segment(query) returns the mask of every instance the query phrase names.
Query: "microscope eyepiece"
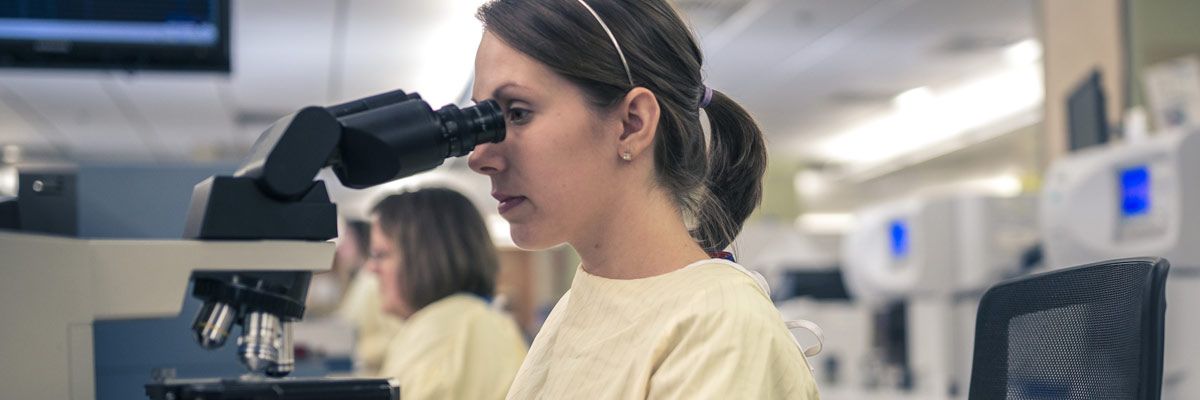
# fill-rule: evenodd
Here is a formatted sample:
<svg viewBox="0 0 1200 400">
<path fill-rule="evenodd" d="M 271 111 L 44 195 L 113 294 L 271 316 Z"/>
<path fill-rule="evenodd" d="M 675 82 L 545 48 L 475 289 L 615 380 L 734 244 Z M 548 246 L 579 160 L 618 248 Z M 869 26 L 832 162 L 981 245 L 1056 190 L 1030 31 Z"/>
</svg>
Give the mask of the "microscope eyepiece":
<svg viewBox="0 0 1200 400">
<path fill-rule="evenodd" d="M 505 136 L 504 116 L 498 104 L 492 100 L 486 100 L 476 105 L 461 109 L 454 105 L 448 105 L 437 111 L 437 115 L 441 121 L 443 134 L 449 145 L 446 157 L 457 157 L 469 154 L 477 144 L 499 142 L 503 140 Z"/>
<path fill-rule="evenodd" d="M 408 99 L 339 117 L 343 135 L 338 147 L 339 154 L 332 165 L 341 183 L 350 188 L 361 189 L 384 183 L 435 168 L 443 163 L 446 158 L 463 156 L 471 152 L 477 144 L 499 142 L 505 139 L 504 115 L 499 105 L 493 100 L 486 100 L 463 109 L 450 104 L 436 111 L 414 93 Z"/>
</svg>

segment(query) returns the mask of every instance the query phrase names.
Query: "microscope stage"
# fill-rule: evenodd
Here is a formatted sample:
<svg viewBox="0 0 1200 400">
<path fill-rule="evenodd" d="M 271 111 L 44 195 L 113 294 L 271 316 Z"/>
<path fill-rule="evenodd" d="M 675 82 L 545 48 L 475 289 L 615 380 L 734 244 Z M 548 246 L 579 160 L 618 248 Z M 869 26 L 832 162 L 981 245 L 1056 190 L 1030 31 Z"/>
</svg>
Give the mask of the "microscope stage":
<svg viewBox="0 0 1200 400">
<path fill-rule="evenodd" d="M 295 378 L 273 379 L 268 378 L 252 379 L 239 378 L 233 379 L 171 379 L 146 385 L 146 392 L 151 400 L 311 400 L 336 399 L 359 400 L 399 400 L 399 388 L 391 385 L 386 379 L 328 378 Z"/>
</svg>

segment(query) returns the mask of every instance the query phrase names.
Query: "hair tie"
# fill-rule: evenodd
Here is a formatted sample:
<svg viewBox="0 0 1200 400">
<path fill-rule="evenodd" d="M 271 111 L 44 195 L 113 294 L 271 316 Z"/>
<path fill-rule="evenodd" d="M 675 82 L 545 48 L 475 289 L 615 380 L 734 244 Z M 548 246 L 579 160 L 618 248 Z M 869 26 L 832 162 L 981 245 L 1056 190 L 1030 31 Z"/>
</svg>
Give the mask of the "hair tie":
<svg viewBox="0 0 1200 400">
<path fill-rule="evenodd" d="M 705 86 L 705 90 L 704 95 L 699 105 L 698 109 L 703 109 L 707 107 L 710 103 L 713 94 L 713 90 L 709 87 Z"/>
<path fill-rule="evenodd" d="M 732 262 L 736 262 L 732 253 L 725 251 L 716 251 L 708 253 L 711 258 L 715 258 L 724 259 Z"/>
</svg>

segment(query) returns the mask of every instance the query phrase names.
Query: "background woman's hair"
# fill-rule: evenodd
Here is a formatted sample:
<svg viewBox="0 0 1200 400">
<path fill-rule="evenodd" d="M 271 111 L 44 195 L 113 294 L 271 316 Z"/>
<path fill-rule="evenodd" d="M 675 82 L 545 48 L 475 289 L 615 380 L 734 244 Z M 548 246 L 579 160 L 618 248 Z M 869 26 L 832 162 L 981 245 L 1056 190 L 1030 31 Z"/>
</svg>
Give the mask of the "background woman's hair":
<svg viewBox="0 0 1200 400">
<path fill-rule="evenodd" d="M 457 293 L 470 293 L 489 298 L 493 296 L 499 261 L 484 221 L 476 207 L 460 192 L 443 188 L 427 188 L 389 196 L 378 203 L 373 210 L 382 232 L 396 244 L 399 251 L 398 257 L 402 265 L 402 283 L 407 302 L 414 312 L 438 300 Z"/>
<path fill-rule="evenodd" d="M 721 250 L 729 245 L 760 201 L 767 155 L 763 135 L 752 117 L 738 103 L 716 90 L 705 110 L 710 121 L 711 139 L 707 147 L 701 125 L 698 107 L 705 89 L 701 72 L 702 54 L 692 33 L 679 14 L 666 0 L 586 0 L 613 32 L 627 59 L 635 85 L 649 89 L 656 95 L 661 111 L 654 148 L 657 183 L 671 193 L 682 212 L 694 221 L 693 237 L 708 251 Z M 611 41 L 595 18 L 576 0 L 494 0 L 481 7 L 477 15 L 487 30 L 515 49 L 544 64 L 582 89 L 594 108 L 604 110 L 616 105 L 631 88 L 619 56 Z"/>
<path fill-rule="evenodd" d="M 369 244 L 370 236 L 370 223 L 359 219 L 347 219 L 346 224 L 348 229 L 354 237 L 354 243 L 355 249 L 361 256 L 366 257 L 366 255 L 370 254 Z"/>
</svg>

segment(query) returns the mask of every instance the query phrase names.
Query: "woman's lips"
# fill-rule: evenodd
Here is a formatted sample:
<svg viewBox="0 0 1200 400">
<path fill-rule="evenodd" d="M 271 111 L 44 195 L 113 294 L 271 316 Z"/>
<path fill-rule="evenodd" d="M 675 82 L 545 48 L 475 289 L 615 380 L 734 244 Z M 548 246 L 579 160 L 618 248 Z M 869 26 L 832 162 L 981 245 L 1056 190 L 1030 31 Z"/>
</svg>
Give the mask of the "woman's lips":
<svg viewBox="0 0 1200 400">
<path fill-rule="evenodd" d="M 501 215 L 525 202 L 526 198 L 523 196 L 493 195 L 499 202 L 498 211 Z"/>
</svg>

